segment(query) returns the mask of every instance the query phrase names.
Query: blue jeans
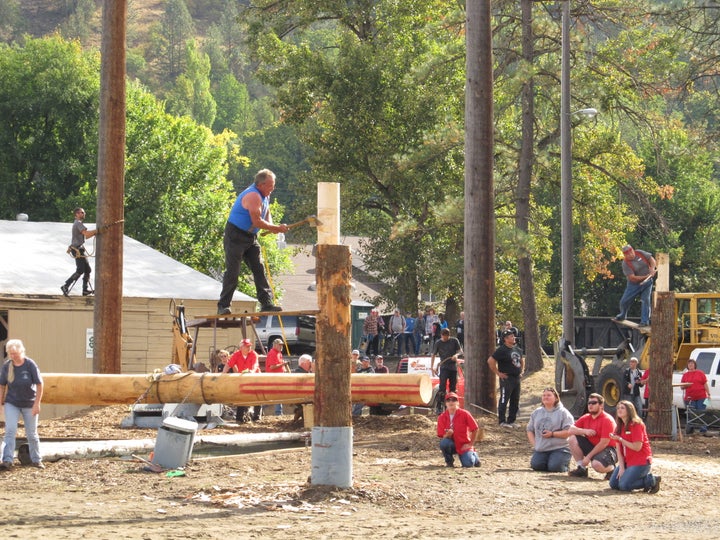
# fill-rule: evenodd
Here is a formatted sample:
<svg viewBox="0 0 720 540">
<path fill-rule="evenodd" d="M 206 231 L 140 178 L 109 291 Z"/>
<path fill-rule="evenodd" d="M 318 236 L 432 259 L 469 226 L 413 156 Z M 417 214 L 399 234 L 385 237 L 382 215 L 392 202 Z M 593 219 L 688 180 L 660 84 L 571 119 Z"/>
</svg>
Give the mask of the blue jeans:
<svg viewBox="0 0 720 540">
<path fill-rule="evenodd" d="M 414 343 L 415 349 L 414 354 L 418 355 L 421 349 L 423 336 L 421 333 L 415 333 L 414 335 L 413 333 Z"/>
<path fill-rule="evenodd" d="M 41 462 L 41 458 L 39 448 L 39 438 L 37 430 L 38 415 L 32 415 L 32 407 L 24 408 L 20 408 L 7 402 L 4 404 L 5 424 L 4 448 L 2 456 L 2 462 L 7 463 L 12 463 L 14 459 L 17 429 L 20 416 L 22 415 L 29 447 L 30 456 L 32 463 L 37 463 Z"/>
<path fill-rule="evenodd" d="M 283 404 L 276 404 L 275 407 L 275 414 L 276 416 L 280 416 L 283 415 Z"/>
<path fill-rule="evenodd" d="M 532 455 L 530 465 L 532 469 L 537 471 L 560 472 L 567 472 L 571 457 L 570 448 L 562 448 L 550 451 L 534 451 Z"/>
<path fill-rule="evenodd" d="M 637 489 L 643 489 L 651 487 L 655 484 L 655 480 L 653 476 L 650 472 L 651 467 L 648 463 L 647 465 L 635 466 L 627 467 L 624 472 L 621 478 L 618 479 L 620 467 L 615 468 L 609 481 L 609 485 L 611 489 L 623 491 L 631 491 Z"/>
<path fill-rule="evenodd" d="M 454 465 L 454 454 L 458 454 L 462 467 L 470 467 L 479 466 L 480 460 L 476 452 L 471 450 L 465 452 L 460 455 L 456 450 L 455 445 L 453 440 L 448 438 L 442 438 L 440 441 L 440 448 L 443 454 L 446 464 L 450 466 Z"/>
<path fill-rule="evenodd" d="M 406 333 L 402 334 L 404 346 L 404 354 L 408 355 L 413 354 L 417 354 L 417 350 L 415 346 L 415 339 L 412 333 Z"/>
<path fill-rule="evenodd" d="M 353 403 L 352 406 L 352 416 L 362 416 L 362 412 L 365 404 L 362 402 L 360 403 Z"/>
<path fill-rule="evenodd" d="M 706 409 L 705 398 L 700 400 L 694 400 L 686 401 L 686 407 L 691 408 L 697 411 L 702 411 Z M 707 427 L 702 425 L 699 429 L 700 433 L 707 433 Z M 688 433 L 692 433 L 693 428 L 691 426 L 687 431 Z"/>
<path fill-rule="evenodd" d="M 650 279 L 642 284 L 636 284 L 628 282 L 624 293 L 620 301 L 620 312 L 616 318 L 622 319 L 626 318 L 630 307 L 636 297 L 640 295 L 641 303 L 641 325 L 649 325 L 651 313 L 651 297 L 653 281 L 654 280 Z"/>
</svg>

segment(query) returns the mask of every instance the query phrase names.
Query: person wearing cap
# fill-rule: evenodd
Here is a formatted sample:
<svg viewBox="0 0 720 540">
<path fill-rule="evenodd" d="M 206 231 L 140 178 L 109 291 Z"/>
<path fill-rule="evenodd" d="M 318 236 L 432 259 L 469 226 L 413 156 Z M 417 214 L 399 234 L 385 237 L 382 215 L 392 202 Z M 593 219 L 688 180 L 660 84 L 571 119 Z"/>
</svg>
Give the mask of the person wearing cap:
<svg viewBox="0 0 720 540">
<path fill-rule="evenodd" d="M 283 360 L 282 350 L 283 348 L 283 340 L 278 338 L 273 341 L 271 349 L 268 352 L 265 362 L 265 369 L 266 373 L 281 373 L 289 371 L 287 367 L 288 363 Z M 275 406 L 275 415 L 280 417 L 283 413 L 283 407 L 282 403 L 277 403 Z"/>
<path fill-rule="evenodd" d="M 385 365 L 384 364 L 384 360 L 383 356 L 379 355 L 375 357 L 375 362 L 374 373 L 385 374 L 389 374 L 389 370 L 387 366 Z"/>
<path fill-rule="evenodd" d="M 487 360 L 489 367 L 499 378 L 500 392 L 498 407 L 498 421 L 501 426 L 512 428 L 516 427 L 515 421 L 518 413 L 521 386 L 520 381 L 525 369 L 525 360 L 521 350 L 516 345 L 516 336 L 512 330 L 504 330 L 501 334 L 502 342 L 499 346 Z"/>
<path fill-rule="evenodd" d="M 458 454 L 462 467 L 480 467 L 480 459 L 474 448 L 479 431 L 478 423 L 470 413 L 459 406 L 459 396 L 454 392 L 450 392 L 445 397 L 445 411 L 439 415 L 437 425 L 437 435 L 440 439 L 439 445 L 447 467 L 454 467 L 454 455 Z"/>
<path fill-rule="evenodd" d="M 351 364 L 352 368 L 357 369 L 360 365 L 360 350 L 356 349 L 351 351 Z"/>
<path fill-rule="evenodd" d="M 356 372 L 360 374 L 371 374 L 376 372 L 370 363 L 370 359 L 366 356 L 361 357 L 361 363 Z M 364 402 L 357 402 L 353 403 L 352 410 L 352 416 L 361 416 L 363 408 L 365 404 Z"/>
<path fill-rule="evenodd" d="M 393 313 L 388 322 L 388 328 L 392 342 L 391 351 L 390 349 L 389 354 L 393 355 L 395 354 L 400 355 L 403 338 L 403 334 L 405 330 L 406 323 L 405 318 L 401 315 L 400 310 L 396 308 Z"/>
<path fill-rule="evenodd" d="M 650 325 L 653 278 L 656 272 L 657 264 L 651 253 L 642 250 L 636 249 L 629 245 L 625 245 L 622 249 L 623 256 L 622 269 L 627 281 L 626 288 L 620 302 L 620 312 L 613 319 L 620 321 L 625 319 L 635 298 L 639 296 L 641 301 L 641 320 L 640 325 L 645 327 Z"/>
<path fill-rule="evenodd" d="M 434 345 L 430 363 L 433 373 L 439 375 L 438 403 L 438 410 L 443 400 L 444 396 L 449 386 L 449 392 L 456 392 L 458 370 L 457 366 L 458 358 L 463 352 L 462 348 L 457 338 L 451 338 L 449 328 L 443 328 L 440 333 L 440 338 Z M 439 357 L 439 363 L 437 367 L 435 365 L 435 358 Z"/>
<path fill-rule="evenodd" d="M 516 343 L 519 343 L 519 339 L 520 335 L 518 328 L 514 326 L 510 320 L 506 320 L 500 327 L 497 332 L 497 336 L 496 337 L 498 345 L 502 343 L 502 333 L 507 330 L 512 331 L 516 338 Z"/>
<path fill-rule="evenodd" d="M 640 381 L 643 373 L 638 368 L 638 358 L 634 356 L 630 358 L 629 365 L 623 372 L 623 399 L 631 402 L 639 413 L 641 413 L 643 409 L 641 394 L 641 386 Z"/>
<path fill-rule="evenodd" d="M 235 373 L 260 373 L 258 354 L 253 349 L 253 342 L 248 338 L 241 340 L 238 350 L 229 358 L 224 367 L 222 373 L 227 373 L 231 371 Z M 241 406 L 236 409 L 236 422 L 243 423 L 247 422 L 247 416 L 250 408 Z M 257 405 L 253 407 L 252 420 L 259 421 L 262 413 L 262 406 Z"/>
</svg>

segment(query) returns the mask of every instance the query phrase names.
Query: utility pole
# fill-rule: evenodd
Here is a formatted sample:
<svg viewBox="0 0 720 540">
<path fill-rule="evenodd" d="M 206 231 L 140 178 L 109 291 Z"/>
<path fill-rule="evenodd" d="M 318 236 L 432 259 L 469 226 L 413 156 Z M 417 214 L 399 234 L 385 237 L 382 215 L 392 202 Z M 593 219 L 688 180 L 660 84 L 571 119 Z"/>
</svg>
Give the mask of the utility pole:
<svg viewBox="0 0 720 540">
<path fill-rule="evenodd" d="M 127 5 L 126 0 L 105 0 L 103 10 L 101 57 L 101 76 L 97 196 L 98 200 L 98 226 L 97 249 L 95 291 L 93 372 L 98 373 L 121 373 L 122 333 L 122 316 L 124 181 L 125 127 L 125 63 L 126 19 Z"/>
<path fill-rule="evenodd" d="M 570 51 L 569 36 L 570 14 L 570 0 L 563 0 L 562 4 L 561 61 L 561 113 L 560 123 L 561 153 L 561 284 L 562 339 L 570 343 L 574 344 L 574 318 L 573 231 L 572 208 L 572 157 L 571 153 L 570 70 Z"/>
</svg>

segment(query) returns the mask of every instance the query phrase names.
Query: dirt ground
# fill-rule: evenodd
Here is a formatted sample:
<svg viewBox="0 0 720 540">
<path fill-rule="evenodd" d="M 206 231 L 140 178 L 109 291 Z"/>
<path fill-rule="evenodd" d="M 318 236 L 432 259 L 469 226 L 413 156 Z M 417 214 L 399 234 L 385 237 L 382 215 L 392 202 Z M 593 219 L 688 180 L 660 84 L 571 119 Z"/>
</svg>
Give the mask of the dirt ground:
<svg viewBox="0 0 720 540">
<path fill-rule="evenodd" d="M 418 414 L 398 417 L 363 417 L 354 424 L 353 465 L 354 486 L 349 490 L 310 485 L 311 448 L 302 448 L 229 457 L 192 459 L 181 478 L 143 471 L 143 463 L 124 459 L 59 460 L 40 470 L 19 466 L 0 474 L 0 529 L 6 538 L 99 539 L 126 539 L 343 538 L 404 539 L 445 538 L 548 538 L 569 539 L 599 535 L 617 538 L 720 538 L 717 496 L 720 479 L 720 438 L 693 435 L 680 442 L 654 441 L 655 473 L 662 475 L 662 489 L 657 495 L 612 492 L 597 473 L 586 479 L 574 479 L 562 474 L 535 473 L 529 469 L 530 448 L 523 429 L 509 430 L 497 427 L 492 415 L 478 416 L 485 431 L 478 449 L 483 465 L 475 469 L 446 468 L 437 446 L 433 417 Z M 128 407 L 92 408 L 62 420 L 41 420 L 40 433 L 43 439 L 95 438 L 100 439 L 155 438 L 156 431 L 119 429 Z M 256 425 L 231 426 L 213 430 L 213 434 L 278 431 L 303 431 L 287 417 L 268 417 Z M 552 373 L 548 369 L 524 381 L 523 419 L 527 418 Z"/>
</svg>

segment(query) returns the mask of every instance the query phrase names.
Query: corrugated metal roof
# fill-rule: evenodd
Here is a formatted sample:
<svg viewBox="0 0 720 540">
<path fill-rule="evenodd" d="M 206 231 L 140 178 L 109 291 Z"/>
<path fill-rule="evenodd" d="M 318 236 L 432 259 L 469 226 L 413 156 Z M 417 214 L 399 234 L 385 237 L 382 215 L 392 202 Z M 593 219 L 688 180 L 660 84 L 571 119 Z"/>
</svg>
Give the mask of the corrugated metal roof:
<svg viewBox="0 0 720 540">
<path fill-rule="evenodd" d="M 66 253 L 71 237 L 71 223 L 0 221 L 0 295 L 62 295 L 60 287 L 75 270 L 74 260 Z M 123 297 L 193 299 L 204 300 L 220 298 L 221 283 L 129 237 L 124 235 L 123 250 Z M 255 299 L 236 291 L 234 301 L 252 301 Z M 86 241 L 86 248 L 92 251 L 94 238 Z M 80 294 L 81 284 L 77 283 L 71 294 Z M 95 259 L 91 257 L 90 261 L 94 279 Z M 95 229 L 95 224 L 87 223 L 88 229 Z"/>
</svg>

